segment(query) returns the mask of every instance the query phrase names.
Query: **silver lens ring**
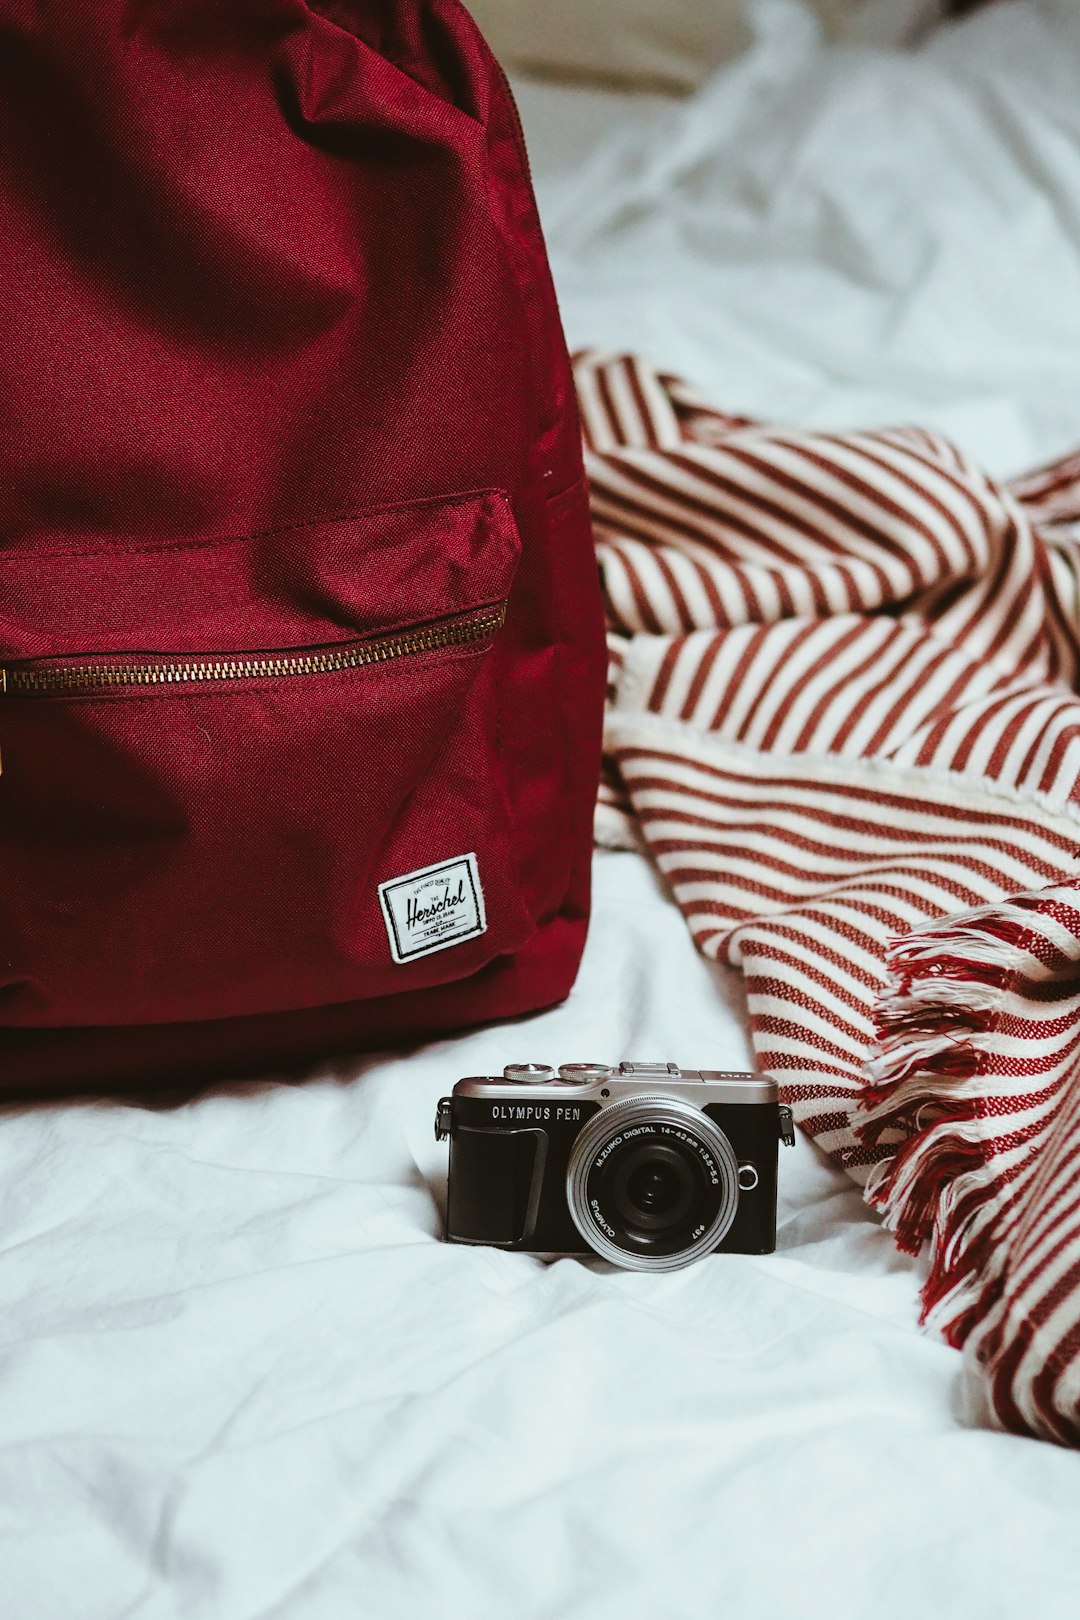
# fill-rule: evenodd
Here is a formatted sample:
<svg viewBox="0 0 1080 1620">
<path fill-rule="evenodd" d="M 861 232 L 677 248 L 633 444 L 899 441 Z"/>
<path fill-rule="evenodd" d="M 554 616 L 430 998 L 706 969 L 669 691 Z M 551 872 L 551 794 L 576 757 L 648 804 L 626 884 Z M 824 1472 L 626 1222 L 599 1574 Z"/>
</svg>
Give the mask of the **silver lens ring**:
<svg viewBox="0 0 1080 1620">
<path fill-rule="evenodd" d="M 574 1224 L 585 1243 L 601 1257 L 622 1268 L 650 1272 L 669 1272 L 686 1266 L 715 1249 L 730 1229 L 738 1207 L 738 1163 L 728 1138 L 712 1119 L 696 1108 L 675 1098 L 638 1096 L 605 1107 L 585 1124 L 574 1144 L 567 1171 L 567 1202 Z M 653 1123 L 685 1131 L 711 1154 L 718 1174 L 719 1206 L 712 1222 L 690 1245 L 672 1254 L 651 1254 L 624 1248 L 600 1230 L 590 1212 L 588 1184 L 601 1149 L 618 1146 L 632 1127 Z"/>
</svg>

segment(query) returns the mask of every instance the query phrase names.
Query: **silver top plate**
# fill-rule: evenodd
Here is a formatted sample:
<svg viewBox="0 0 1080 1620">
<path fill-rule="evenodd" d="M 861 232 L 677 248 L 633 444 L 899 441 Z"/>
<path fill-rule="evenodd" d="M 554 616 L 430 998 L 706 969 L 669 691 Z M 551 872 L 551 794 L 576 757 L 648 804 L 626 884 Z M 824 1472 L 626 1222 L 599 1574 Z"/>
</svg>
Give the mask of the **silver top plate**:
<svg viewBox="0 0 1080 1620">
<path fill-rule="evenodd" d="M 677 1070 L 674 1065 L 624 1065 L 620 1070 L 588 1080 L 538 1077 L 525 1083 L 532 1101 L 546 1096 L 564 1100 L 572 1090 L 575 1102 L 595 1101 L 602 1106 L 634 1096 L 650 1095 L 680 1097 L 699 1108 L 714 1104 L 767 1104 L 778 1102 L 777 1082 L 762 1074 L 744 1071 Z M 461 1079 L 454 1087 L 454 1096 L 488 1100 L 521 1099 L 523 1083 L 496 1076 L 474 1076 Z M 640 1072 L 626 1073 L 631 1068 Z"/>
</svg>

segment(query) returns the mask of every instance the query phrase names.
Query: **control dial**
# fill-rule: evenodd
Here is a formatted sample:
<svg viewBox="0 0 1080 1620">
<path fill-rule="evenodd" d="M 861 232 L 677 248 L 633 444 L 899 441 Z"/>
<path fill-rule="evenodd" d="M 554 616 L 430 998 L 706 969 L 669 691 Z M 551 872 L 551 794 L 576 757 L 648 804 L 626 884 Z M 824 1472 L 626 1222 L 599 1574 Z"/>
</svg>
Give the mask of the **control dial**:
<svg viewBox="0 0 1080 1620">
<path fill-rule="evenodd" d="M 505 1080 L 510 1083 L 525 1084 L 550 1084 L 555 1078 L 555 1071 L 551 1066 L 541 1064 L 518 1063 L 506 1065 L 503 1072 Z"/>
<path fill-rule="evenodd" d="M 572 1063 L 559 1066 L 559 1076 L 564 1082 L 580 1085 L 586 1085 L 611 1079 L 614 1072 L 612 1066 L 598 1063 Z"/>
</svg>

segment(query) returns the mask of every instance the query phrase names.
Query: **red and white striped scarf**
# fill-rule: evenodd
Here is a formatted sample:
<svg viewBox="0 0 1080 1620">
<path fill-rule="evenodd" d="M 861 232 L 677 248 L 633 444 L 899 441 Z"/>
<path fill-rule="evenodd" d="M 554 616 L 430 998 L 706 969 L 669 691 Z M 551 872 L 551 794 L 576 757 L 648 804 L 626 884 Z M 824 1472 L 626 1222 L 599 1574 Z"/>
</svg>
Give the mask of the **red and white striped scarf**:
<svg viewBox="0 0 1080 1620">
<path fill-rule="evenodd" d="M 605 779 L 597 815 L 600 842 L 645 842 L 665 876 L 704 955 L 743 969 L 758 1062 L 778 1077 L 803 1129 L 860 1184 L 906 1251 L 931 1250 L 924 1318 L 985 1369 L 997 1418 L 1007 1427 L 1080 1445 L 1080 551 L 1080 455 L 1008 485 L 988 478 L 943 437 L 915 429 L 829 434 L 770 427 L 714 411 L 686 385 L 634 358 L 583 354 L 575 363 L 612 650 Z"/>
</svg>

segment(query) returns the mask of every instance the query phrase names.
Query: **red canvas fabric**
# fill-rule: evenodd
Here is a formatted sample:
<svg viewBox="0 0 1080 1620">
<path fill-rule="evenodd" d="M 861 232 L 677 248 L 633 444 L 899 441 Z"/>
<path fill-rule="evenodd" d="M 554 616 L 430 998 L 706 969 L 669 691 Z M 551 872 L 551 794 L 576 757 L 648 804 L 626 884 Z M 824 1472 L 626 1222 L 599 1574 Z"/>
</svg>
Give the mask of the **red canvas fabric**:
<svg viewBox="0 0 1080 1620">
<path fill-rule="evenodd" d="M 989 478 L 941 436 L 915 429 L 837 435 L 766 426 L 721 414 L 680 381 L 631 356 L 583 355 L 577 366 L 612 651 L 605 781 L 596 825 L 602 842 L 643 842 L 664 874 L 703 954 L 744 971 L 754 1048 L 806 1132 L 862 1186 L 906 1250 L 929 1249 L 926 1320 L 972 1358 L 1001 1424 L 1080 1445 L 1080 540 L 1080 456 L 1005 485 Z"/>
<path fill-rule="evenodd" d="M 0 1087 L 22 1093 L 278 1067 L 336 1049 L 414 1037 L 547 1004 L 567 994 L 583 945 L 603 681 L 603 635 L 573 389 L 515 113 L 504 78 L 457 1 L 196 0 L 188 5 L 80 0 L 61 6 L 0 0 L 0 662 L 8 673 L 0 720 Z M 485 899 L 486 931 L 413 961 L 393 960 L 378 887 L 401 874 L 472 854 Z M 173 669 L 184 677 L 116 687 L 116 668 Z M 56 689 L 60 670 L 96 672 L 95 682 Z M 311 648 L 338 665 L 297 672 Z M 370 663 L 339 668 L 343 650 L 360 646 Z M 426 645 L 433 624 L 459 638 Z"/>
</svg>

